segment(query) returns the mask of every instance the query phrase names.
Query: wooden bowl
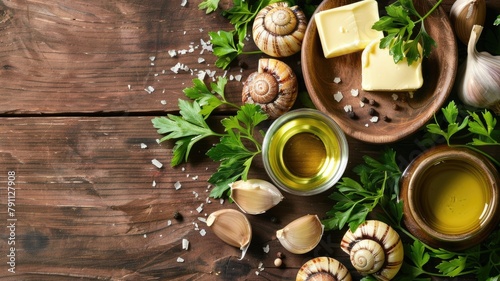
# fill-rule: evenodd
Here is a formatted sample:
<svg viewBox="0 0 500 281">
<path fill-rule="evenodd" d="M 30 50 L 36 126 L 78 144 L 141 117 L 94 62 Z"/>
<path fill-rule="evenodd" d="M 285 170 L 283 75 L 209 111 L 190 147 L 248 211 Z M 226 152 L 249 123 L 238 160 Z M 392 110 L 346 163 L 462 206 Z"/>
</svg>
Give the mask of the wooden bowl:
<svg viewBox="0 0 500 281">
<path fill-rule="evenodd" d="M 361 90 L 361 51 L 354 53 L 328 59 L 324 57 L 315 21 L 311 19 L 308 25 L 304 39 L 301 53 L 302 69 L 306 87 L 313 102 L 317 109 L 325 113 L 335 120 L 346 134 L 359 140 L 371 143 L 389 143 L 397 141 L 413 133 L 423 126 L 441 107 L 449 95 L 453 85 L 456 74 L 458 61 L 456 41 L 447 15 L 442 8 L 438 7 L 425 21 L 426 30 L 437 43 L 437 47 L 433 49 L 429 58 L 424 58 L 422 65 L 424 83 L 422 87 L 413 93 L 403 92 L 370 92 Z M 324 0 L 318 7 L 315 13 L 355 2 L 355 0 Z M 434 0 L 414 1 L 415 8 L 422 14 L 428 11 L 433 6 Z M 381 16 L 385 13 L 385 7 L 388 1 L 379 1 L 379 12 Z M 343 108 L 350 104 L 356 116 L 352 117 Z M 343 94 L 343 98 L 338 103 L 334 98 L 334 94 L 339 91 Z M 362 99 L 375 101 L 373 105 L 366 103 L 362 108 L 359 103 Z M 350 94 L 351 89 L 357 89 L 359 93 L 357 97 Z M 375 113 L 380 119 L 376 122 L 369 121 Z M 333 82 L 336 77 L 341 79 L 340 83 Z"/>
</svg>

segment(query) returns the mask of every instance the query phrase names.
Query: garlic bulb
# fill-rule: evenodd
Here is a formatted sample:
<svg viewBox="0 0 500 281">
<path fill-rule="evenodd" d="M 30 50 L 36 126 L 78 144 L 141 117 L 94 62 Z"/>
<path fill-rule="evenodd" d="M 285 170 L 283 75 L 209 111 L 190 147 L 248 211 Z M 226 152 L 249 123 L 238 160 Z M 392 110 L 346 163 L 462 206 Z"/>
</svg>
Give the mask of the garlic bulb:
<svg viewBox="0 0 500 281">
<path fill-rule="evenodd" d="M 500 116 L 500 56 L 494 56 L 486 52 L 477 52 L 476 45 L 482 31 L 483 27 L 479 25 L 474 25 L 471 34 L 467 49 L 468 55 L 466 60 L 461 66 L 457 75 L 457 93 L 461 101 L 465 104 L 473 107 L 490 109 Z"/>
<path fill-rule="evenodd" d="M 351 262 L 358 272 L 365 276 L 371 274 L 378 280 L 391 280 L 397 273 L 402 266 L 404 255 L 403 245 L 397 232 L 388 225 L 380 221 L 372 220 L 368 220 L 359 226 L 354 233 L 348 230 L 342 239 L 341 244 L 341 249 L 350 255 Z"/>
<path fill-rule="evenodd" d="M 301 254 L 309 252 L 316 247 L 319 243 L 323 234 L 324 227 L 319 219 L 316 215 L 305 215 L 291 222 L 286 226 L 276 232 L 276 235 L 283 247 L 290 252 L 296 254 Z"/>
<path fill-rule="evenodd" d="M 218 238 L 231 246 L 238 247 L 242 252 L 241 260 L 244 256 L 249 246 L 252 236 L 252 231 L 250 223 L 244 214 L 236 210 L 230 209 L 221 209 L 210 214 L 207 218 L 206 222 Z"/>
<path fill-rule="evenodd" d="M 337 260 L 329 257 L 318 257 L 310 260 L 301 266 L 296 277 L 296 281 L 303 281 L 326 280 L 347 281 L 351 281 L 352 279 L 351 275 L 346 267 L 341 263 Z"/>
<path fill-rule="evenodd" d="M 461 42 L 465 44 L 468 44 L 472 28 L 475 25 L 484 25 L 485 20 L 486 16 L 486 0 L 456 0 L 452 6 L 450 10 L 450 20 L 456 35 Z"/>
<path fill-rule="evenodd" d="M 307 20 L 305 15 L 298 6 L 288 7 L 288 2 L 279 2 L 269 5 L 262 9 L 255 17 L 252 32 L 254 41 L 259 49 L 268 55 L 275 57 L 286 57 L 294 54 L 300 51 L 305 32 L 307 25 Z"/>
<path fill-rule="evenodd" d="M 245 181 L 241 180 L 231 183 L 231 198 L 242 211 L 246 213 L 255 215 L 258 214 L 262 214 L 282 201 L 284 197 L 278 189 L 272 184 L 264 180 L 256 179 L 249 179 Z"/>
<path fill-rule="evenodd" d="M 274 59 L 260 59 L 257 71 L 249 75 L 243 85 L 242 98 L 242 103 L 254 103 L 260 105 L 263 110 L 268 114 L 270 118 L 275 119 L 291 109 L 298 95 L 298 80 L 292 69 L 284 62 Z"/>
</svg>

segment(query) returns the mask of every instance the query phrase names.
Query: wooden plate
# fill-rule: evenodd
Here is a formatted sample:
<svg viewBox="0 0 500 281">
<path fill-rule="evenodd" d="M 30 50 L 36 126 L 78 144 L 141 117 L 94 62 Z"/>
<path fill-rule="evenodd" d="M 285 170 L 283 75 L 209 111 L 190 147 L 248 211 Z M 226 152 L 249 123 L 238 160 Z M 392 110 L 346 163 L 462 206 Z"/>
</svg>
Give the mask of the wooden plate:
<svg viewBox="0 0 500 281">
<path fill-rule="evenodd" d="M 317 109 L 331 116 L 339 125 L 347 135 L 366 142 L 375 143 L 389 143 L 397 141 L 413 133 L 423 126 L 441 107 L 447 98 L 452 88 L 456 74 L 458 61 L 455 37 L 447 15 L 442 8 L 438 7 L 425 21 L 425 29 L 437 43 L 429 58 L 424 58 L 422 65 L 424 81 L 423 87 L 413 93 L 403 92 L 370 92 L 361 90 L 361 52 L 354 53 L 330 59 L 324 57 L 315 21 L 311 19 L 308 25 L 304 39 L 301 53 L 302 69 L 306 86 L 310 96 Z M 352 0 L 325 0 L 317 7 L 317 12 L 356 2 Z M 431 0 L 414 1 L 415 8 L 422 14 L 429 11 L 435 1 Z M 383 15 L 388 1 L 379 1 L 379 13 Z M 345 111 L 345 107 L 350 105 L 356 115 L 354 118 Z M 339 90 L 344 97 L 339 102 L 335 100 L 334 96 Z M 371 106 L 367 101 L 362 108 L 360 102 L 364 99 L 376 102 Z M 351 89 L 358 89 L 359 95 L 354 97 L 351 93 Z M 371 122 L 372 114 L 378 115 L 378 122 Z M 341 79 L 340 83 L 333 82 L 336 77 Z"/>
</svg>

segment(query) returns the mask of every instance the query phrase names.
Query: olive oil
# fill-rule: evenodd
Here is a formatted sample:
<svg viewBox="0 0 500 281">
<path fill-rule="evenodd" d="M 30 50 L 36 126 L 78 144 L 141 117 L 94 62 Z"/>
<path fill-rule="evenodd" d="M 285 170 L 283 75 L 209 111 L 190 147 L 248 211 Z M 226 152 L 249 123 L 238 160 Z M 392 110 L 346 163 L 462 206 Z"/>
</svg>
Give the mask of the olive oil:
<svg viewBox="0 0 500 281">
<path fill-rule="evenodd" d="M 339 141 L 335 132 L 325 123 L 315 118 L 305 116 L 296 118 L 284 124 L 275 131 L 270 141 L 268 150 L 267 150 L 270 169 L 272 170 L 277 180 L 292 189 L 304 191 L 314 189 L 328 181 L 340 165 L 341 151 Z"/>
<path fill-rule="evenodd" d="M 419 185 L 422 193 L 417 194 L 420 202 L 418 207 L 418 211 L 430 227 L 441 233 L 451 235 L 457 235 L 471 231 L 480 227 L 483 216 L 487 214 L 488 206 L 492 195 L 488 188 L 487 182 L 477 170 L 463 162 L 457 161 L 441 161 L 426 170 L 422 176 Z"/>
</svg>

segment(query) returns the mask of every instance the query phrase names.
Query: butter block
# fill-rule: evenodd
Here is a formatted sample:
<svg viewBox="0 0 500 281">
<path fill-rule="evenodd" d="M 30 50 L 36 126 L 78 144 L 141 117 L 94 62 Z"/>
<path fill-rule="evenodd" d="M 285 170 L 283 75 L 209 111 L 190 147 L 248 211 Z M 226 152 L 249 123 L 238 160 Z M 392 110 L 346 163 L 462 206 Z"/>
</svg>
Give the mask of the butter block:
<svg viewBox="0 0 500 281">
<path fill-rule="evenodd" d="M 347 54 L 363 50 L 372 40 L 383 38 L 383 32 L 372 29 L 373 24 L 379 20 L 378 5 L 375 0 L 365 0 L 354 3 L 319 12 L 314 17 L 325 58 L 330 58 Z"/>
<path fill-rule="evenodd" d="M 406 58 L 400 61 L 396 64 L 389 52 L 389 48 L 379 49 L 379 40 L 374 40 L 363 50 L 361 59 L 362 71 L 362 89 L 368 91 L 413 91 L 418 89 L 423 85 L 422 66 L 422 56 L 410 65 L 408 65 Z M 421 55 L 422 49 L 419 43 L 419 49 Z"/>
</svg>

